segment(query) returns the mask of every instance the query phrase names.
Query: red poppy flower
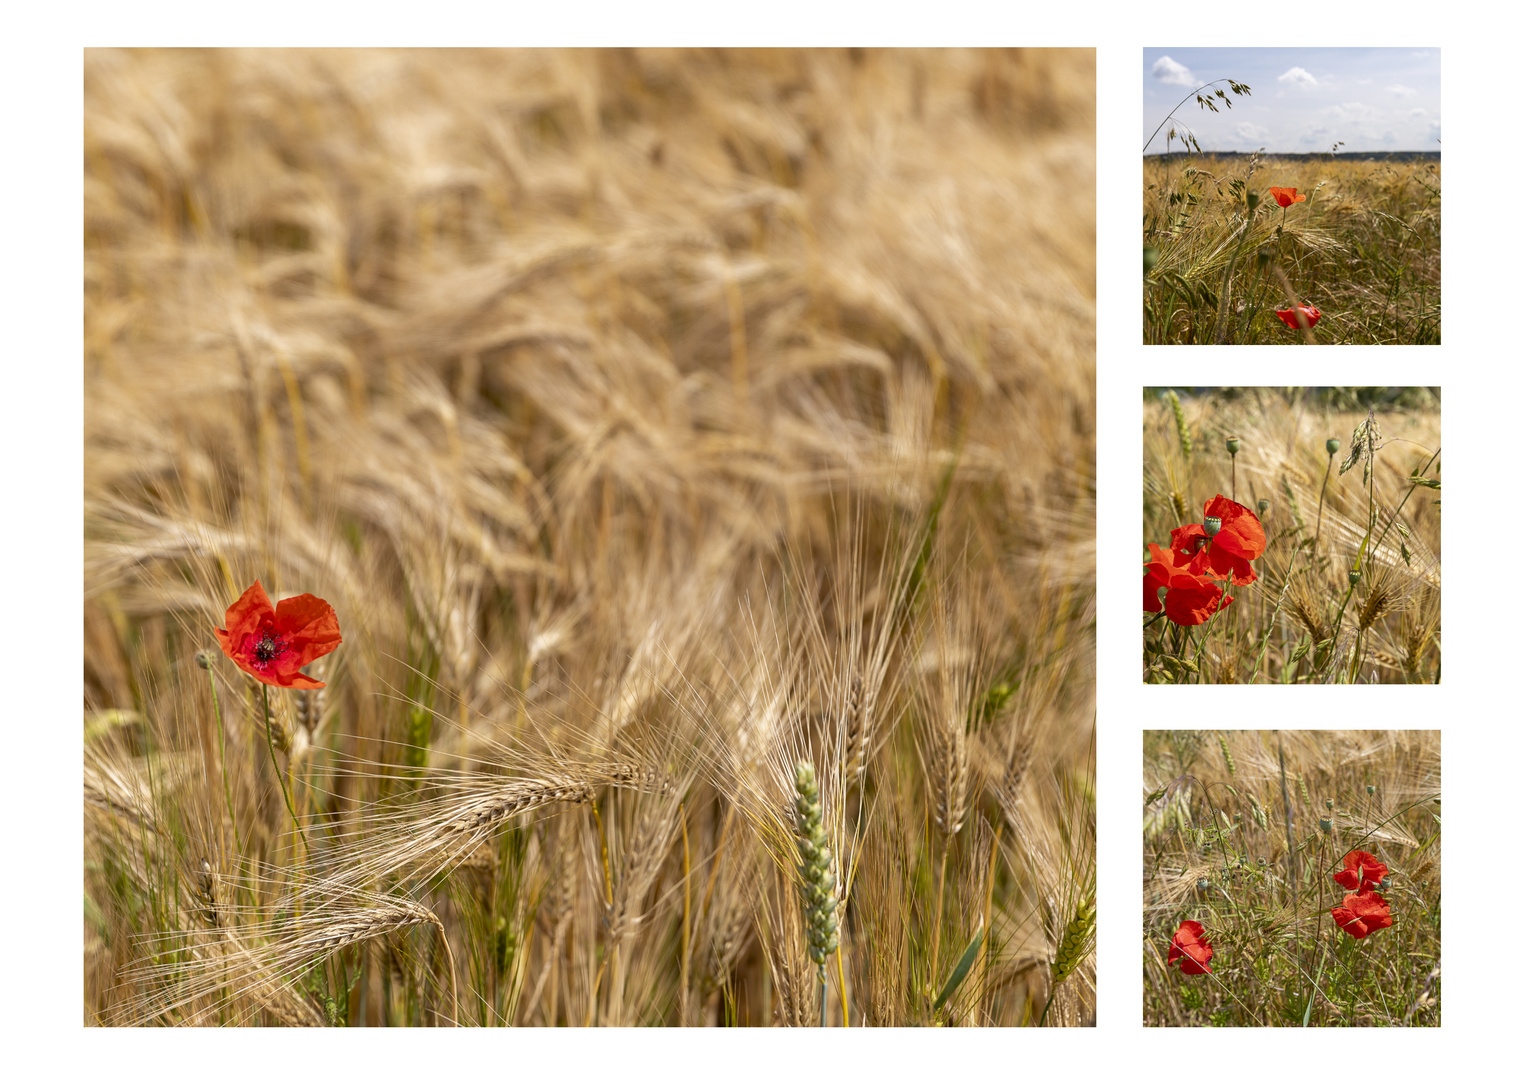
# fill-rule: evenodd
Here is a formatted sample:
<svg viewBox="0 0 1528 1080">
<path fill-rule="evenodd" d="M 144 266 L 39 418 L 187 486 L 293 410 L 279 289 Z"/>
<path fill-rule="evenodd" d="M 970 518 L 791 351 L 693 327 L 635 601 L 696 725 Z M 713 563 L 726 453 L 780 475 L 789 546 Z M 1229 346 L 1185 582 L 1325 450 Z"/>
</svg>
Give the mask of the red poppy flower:
<svg viewBox="0 0 1528 1080">
<path fill-rule="evenodd" d="M 1290 328 L 1296 330 L 1301 330 L 1300 317 L 1303 316 L 1307 327 L 1314 327 L 1321 317 L 1319 310 L 1313 306 L 1301 304 L 1291 309 L 1276 310 L 1275 314 Z"/>
<path fill-rule="evenodd" d="M 1168 619 L 1181 626 L 1199 626 L 1223 606 L 1228 606 L 1231 600 L 1222 601 L 1223 591 L 1203 577 L 1197 577 L 1186 568 L 1192 559 L 1189 555 L 1161 548 L 1152 542 L 1151 555 L 1143 579 L 1143 610 L 1150 612 L 1165 611 Z M 1158 591 L 1165 586 L 1167 591 L 1159 601 Z"/>
<path fill-rule="evenodd" d="M 1184 920 L 1172 938 L 1167 962 L 1170 967 L 1181 957 L 1181 970 L 1185 975 L 1210 974 L 1209 964 L 1214 950 L 1205 939 L 1203 926 L 1198 921 Z"/>
<path fill-rule="evenodd" d="M 1359 939 L 1376 930 L 1393 926 L 1393 921 L 1388 903 L 1378 892 L 1369 891 L 1348 894 L 1341 906 L 1332 908 L 1331 913 L 1340 929 Z"/>
<path fill-rule="evenodd" d="M 267 685 L 301 689 L 317 689 L 327 685 L 300 673 L 300 668 L 334 650 L 342 641 L 335 612 L 327 602 L 308 593 L 285 599 L 274 607 L 258 580 L 226 611 L 227 629 L 217 628 L 215 632 L 222 650 L 242 669 Z"/>
<path fill-rule="evenodd" d="M 1347 889 L 1363 892 L 1373 892 L 1389 871 L 1387 865 L 1380 862 L 1370 853 L 1361 851 L 1351 851 L 1343 859 L 1345 869 L 1333 875 L 1333 880 Z"/>
<path fill-rule="evenodd" d="M 1173 551 L 1193 556 L 1184 568 L 1193 575 L 1229 581 L 1234 585 L 1246 585 L 1258 580 L 1249 561 L 1261 556 L 1266 548 L 1266 536 L 1257 515 L 1248 508 L 1217 494 L 1204 507 L 1205 519 L 1220 522 L 1212 537 L 1204 525 L 1196 523 L 1173 530 L 1171 544 Z"/>
<path fill-rule="evenodd" d="M 1295 203 L 1306 201 L 1306 197 L 1297 193 L 1297 188 L 1270 187 L 1269 191 L 1279 206 L 1286 208 Z"/>
</svg>

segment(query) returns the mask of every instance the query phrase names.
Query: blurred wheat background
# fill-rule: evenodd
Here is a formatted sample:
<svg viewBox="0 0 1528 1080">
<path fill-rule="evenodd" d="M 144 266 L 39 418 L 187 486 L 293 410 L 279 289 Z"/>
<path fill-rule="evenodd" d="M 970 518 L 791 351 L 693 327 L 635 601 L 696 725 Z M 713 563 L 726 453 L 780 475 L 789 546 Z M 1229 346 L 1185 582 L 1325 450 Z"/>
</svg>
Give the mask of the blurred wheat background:
<svg viewBox="0 0 1528 1080">
<path fill-rule="evenodd" d="M 87 1024 L 583 1025 L 874 1024 L 1087 1024 L 1093 1022 L 1094 52 L 1078 51 L 86 52 L 85 61 L 84 1017 Z M 310 669 L 326 690 L 261 694 L 215 646 L 225 608 L 257 578 L 275 598 L 311 591 L 336 607 L 345 644 Z M 799 763 L 815 767 L 839 942 L 824 967 L 809 960 L 797 854 Z"/>
</svg>

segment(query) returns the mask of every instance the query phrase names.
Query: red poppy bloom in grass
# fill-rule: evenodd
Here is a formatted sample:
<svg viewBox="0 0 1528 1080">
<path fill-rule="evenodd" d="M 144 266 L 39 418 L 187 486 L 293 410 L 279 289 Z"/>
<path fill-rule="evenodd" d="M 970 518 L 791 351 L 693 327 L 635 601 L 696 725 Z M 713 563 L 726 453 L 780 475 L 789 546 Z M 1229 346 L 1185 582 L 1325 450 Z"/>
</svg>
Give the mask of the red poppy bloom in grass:
<svg viewBox="0 0 1528 1080">
<path fill-rule="evenodd" d="M 226 612 L 227 627 L 215 630 L 221 649 L 242 669 L 267 685 L 301 689 L 317 689 L 327 685 L 300 673 L 300 668 L 336 649 L 342 641 L 335 611 L 327 602 L 310 594 L 290 597 L 273 606 L 258 580 Z"/>
<path fill-rule="evenodd" d="M 1368 892 L 1374 891 L 1389 871 L 1387 865 L 1378 861 L 1372 854 L 1362 851 L 1351 851 L 1343 859 L 1344 869 L 1333 875 L 1333 880 L 1347 889 Z"/>
<path fill-rule="evenodd" d="M 1181 626 L 1200 625 L 1223 606 L 1227 606 L 1231 601 L 1222 602 L 1223 594 L 1221 589 L 1202 577 L 1197 577 L 1187 569 L 1192 557 L 1182 553 L 1162 549 L 1154 543 L 1149 545 L 1152 560 L 1147 562 L 1143 581 L 1143 610 L 1150 612 L 1165 612 L 1168 619 Z M 1157 594 L 1164 586 L 1168 590 L 1160 600 Z"/>
<path fill-rule="evenodd" d="M 1204 938 L 1204 928 L 1198 921 L 1184 920 L 1172 938 L 1167 962 L 1170 967 L 1181 958 L 1181 971 L 1187 975 L 1210 974 L 1209 964 L 1214 950 Z"/>
<path fill-rule="evenodd" d="M 1196 576 L 1230 581 L 1234 585 L 1246 585 L 1258 580 L 1249 560 L 1261 557 L 1266 547 L 1266 535 L 1256 514 L 1248 508 L 1217 494 L 1204 505 L 1205 524 L 1193 524 L 1173 530 L 1171 544 L 1174 551 L 1193 556 L 1183 569 Z M 1207 525 L 1215 522 L 1213 535 Z"/>
<path fill-rule="evenodd" d="M 1377 891 L 1348 893 L 1341 906 L 1332 908 L 1331 913 L 1339 928 L 1359 940 L 1375 930 L 1392 927 L 1393 921 L 1388 903 Z"/>
<path fill-rule="evenodd" d="M 1306 201 L 1306 197 L 1297 193 L 1297 188 L 1289 187 L 1270 187 L 1269 191 L 1279 206 L 1286 208 L 1295 203 Z"/>
<path fill-rule="evenodd" d="M 1296 330 L 1302 329 L 1300 320 L 1302 315 L 1307 327 L 1314 327 L 1321 317 L 1319 310 L 1311 305 L 1299 305 L 1290 309 L 1277 310 L 1275 314 L 1290 328 Z"/>
</svg>

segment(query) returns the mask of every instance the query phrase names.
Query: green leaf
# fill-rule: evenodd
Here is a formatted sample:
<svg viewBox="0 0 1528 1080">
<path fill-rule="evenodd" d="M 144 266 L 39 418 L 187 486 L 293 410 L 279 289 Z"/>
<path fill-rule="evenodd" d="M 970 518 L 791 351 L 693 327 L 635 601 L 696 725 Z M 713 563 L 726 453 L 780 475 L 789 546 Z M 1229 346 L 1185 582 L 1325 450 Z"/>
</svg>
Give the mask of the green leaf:
<svg viewBox="0 0 1528 1080">
<path fill-rule="evenodd" d="M 984 935 L 984 927 L 979 927 L 932 1006 L 935 1011 L 941 1008 L 956 991 L 969 973 L 980 950 Z"/>
</svg>

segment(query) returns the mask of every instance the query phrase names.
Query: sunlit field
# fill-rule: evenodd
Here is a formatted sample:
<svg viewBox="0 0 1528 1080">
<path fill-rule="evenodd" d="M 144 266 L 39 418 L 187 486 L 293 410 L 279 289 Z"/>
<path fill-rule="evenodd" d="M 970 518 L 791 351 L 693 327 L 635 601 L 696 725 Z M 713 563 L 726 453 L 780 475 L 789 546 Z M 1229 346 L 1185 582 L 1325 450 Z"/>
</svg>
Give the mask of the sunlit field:
<svg viewBox="0 0 1528 1080">
<path fill-rule="evenodd" d="M 323 51 L 87 51 L 84 123 L 84 1018 L 86 1025 L 1046 1025 L 1094 1023 L 1094 66 L 1093 51 Z"/>
<path fill-rule="evenodd" d="M 1144 1021 L 1149 1026 L 1411 1027 L 1441 1024 L 1441 763 L 1438 731 L 1146 731 L 1144 735 Z"/>
<path fill-rule="evenodd" d="M 1146 344 L 1439 344 L 1441 340 L 1441 162 L 1400 156 L 1394 160 L 1350 160 L 1340 156 L 1242 155 L 1149 156 L 1143 161 L 1144 340 Z"/>
<path fill-rule="evenodd" d="M 1437 388 L 1338 388 L 1243 388 L 1147 390 L 1144 405 L 1143 562 L 1143 678 L 1150 683 L 1434 683 L 1441 680 L 1441 414 Z"/>
</svg>

